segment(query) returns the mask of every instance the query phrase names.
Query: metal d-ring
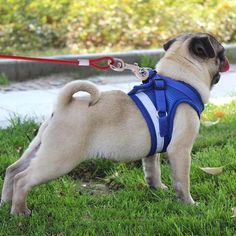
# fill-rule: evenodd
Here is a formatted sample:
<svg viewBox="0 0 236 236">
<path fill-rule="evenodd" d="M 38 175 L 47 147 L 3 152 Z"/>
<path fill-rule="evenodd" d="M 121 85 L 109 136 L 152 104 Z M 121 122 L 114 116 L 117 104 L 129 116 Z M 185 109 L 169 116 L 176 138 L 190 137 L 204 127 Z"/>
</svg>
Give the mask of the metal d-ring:
<svg viewBox="0 0 236 236">
<path fill-rule="evenodd" d="M 120 72 L 124 71 L 126 68 L 125 63 L 122 59 L 116 58 L 114 58 L 115 62 L 112 66 L 112 64 L 110 64 L 110 68 L 115 71 Z"/>
<path fill-rule="evenodd" d="M 158 118 L 163 117 L 167 117 L 168 115 L 169 114 L 165 111 L 166 112 L 161 111 L 157 111 L 157 116 Z M 160 117 L 159 112 L 164 114 L 162 117 L 161 115 Z"/>
</svg>

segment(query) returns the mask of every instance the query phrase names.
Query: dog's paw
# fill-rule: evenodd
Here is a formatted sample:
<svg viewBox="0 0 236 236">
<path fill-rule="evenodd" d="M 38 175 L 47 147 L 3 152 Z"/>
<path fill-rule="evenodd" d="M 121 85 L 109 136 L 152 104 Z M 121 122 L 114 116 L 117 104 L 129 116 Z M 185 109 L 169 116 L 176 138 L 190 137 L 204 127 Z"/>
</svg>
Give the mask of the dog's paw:
<svg viewBox="0 0 236 236">
<path fill-rule="evenodd" d="M 161 183 L 161 185 L 157 187 L 163 189 L 164 190 L 168 190 L 168 188 L 165 184 Z"/>
<path fill-rule="evenodd" d="M 152 189 L 157 190 L 159 189 L 168 190 L 168 188 L 165 184 L 161 183 L 155 186 L 151 185 L 148 186 Z"/>
<path fill-rule="evenodd" d="M 185 198 L 183 198 L 184 203 L 190 204 L 191 205 L 197 205 L 197 204 L 190 195 L 189 197 Z"/>
<path fill-rule="evenodd" d="M 169 188 L 159 180 L 155 178 L 150 177 L 146 177 L 146 181 L 150 188 L 153 189 L 157 189 L 155 190 L 160 189 L 166 190 Z"/>
<path fill-rule="evenodd" d="M 12 208 L 11 210 L 11 214 L 13 215 L 26 216 L 30 216 L 31 214 L 31 210 L 27 208 L 22 209 L 20 210 Z"/>
</svg>

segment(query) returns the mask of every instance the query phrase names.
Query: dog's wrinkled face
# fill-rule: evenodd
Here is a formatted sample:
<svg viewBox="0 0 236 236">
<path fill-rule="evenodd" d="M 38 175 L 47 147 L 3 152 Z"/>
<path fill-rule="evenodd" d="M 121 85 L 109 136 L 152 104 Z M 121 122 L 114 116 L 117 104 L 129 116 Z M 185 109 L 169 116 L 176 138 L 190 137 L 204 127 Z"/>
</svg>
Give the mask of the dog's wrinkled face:
<svg viewBox="0 0 236 236">
<path fill-rule="evenodd" d="M 216 39 L 216 38 L 209 34 L 203 33 L 186 33 L 188 34 L 183 34 L 176 38 L 170 40 L 163 46 L 165 51 L 171 51 L 176 54 L 183 57 L 190 62 L 194 64 L 197 60 L 197 63 L 206 66 L 211 78 L 209 82 L 210 87 L 219 82 L 220 76 L 220 72 L 226 72 L 229 68 L 229 63 L 224 53 L 225 52 L 224 48 Z"/>
</svg>

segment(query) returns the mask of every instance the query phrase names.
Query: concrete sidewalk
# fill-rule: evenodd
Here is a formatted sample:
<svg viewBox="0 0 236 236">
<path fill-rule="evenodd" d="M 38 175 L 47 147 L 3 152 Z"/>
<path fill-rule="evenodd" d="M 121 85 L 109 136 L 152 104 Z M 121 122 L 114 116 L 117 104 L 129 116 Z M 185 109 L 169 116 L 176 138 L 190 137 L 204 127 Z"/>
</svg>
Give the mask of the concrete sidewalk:
<svg viewBox="0 0 236 236">
<path fill-rule="evenodd" d="M 29 89 L 23 92 L 23 86 L 19 86 L 19 84 L 11 86 L 19 89 L 17 90 L 10 88 L 14 91 L 4 91 L 0 92 L 0 127 L 4 128 L 8 126 L 10 122 L 11 117 L 18 116 L 22 118 L 32 118 L 40 122 L 51 114 L 53 110 L 53 106 L 56 100 L 60 88 L 53 88 L 53 85 L 51 89 L 45 88 L 39 89 L 37 85 L 35 89 Z M 119 89 L 127 92 L 132 89 L 133 86 L 139 84 L 139 82 L 135 76 L 123 76 L 119 79 L 120 78 L 115 76 L 109 78 L 111 83 L 107 83 L 108 78 L 93 77 L 88 80 L 95 82 L 102 91 L 116 90 Z M 77 96 L 83 96 L 87 93 L 81 92 Z M 65 82 L 59 86 L 54 87 L 62 87 Z"/>
<path fill-rule="evenodd" d="M 59 84 L 59 86 L 44 89 L 37 88 L 33 90 L 29 88 L 28 90 L 24 91 L 18 90 L 14 91 L 4 91 L 0 92 L 0 127 L 5 128 L 10 124 L 10 118 L 16 116 L 23 118 L 32 118 L 40 122 L 51 114 L 53 110 L 53 106 L 56 100 L 60 87 L 64 84 Z M 220 82 L 216 85 L 212 92 L 211 97 L 211 102 L 216 104 L 220 104 L 231 101 L 234 98 L 233 95 L 236 95 L 236 66 L 231 66 L 230 72 L 222 74 Z M 118 89 L 127 92 L 131 90 L 134 85 L 141 84 L 136 77 L 132 75 L 127 76 L 122 76 L 104 77 L 100 76 L 92 77 L 88 80 L 95 82 L 102 91 L 114 90 Z M 85 93 L 79 93 L 79 96 L 83 96 Z"/>
</svg>

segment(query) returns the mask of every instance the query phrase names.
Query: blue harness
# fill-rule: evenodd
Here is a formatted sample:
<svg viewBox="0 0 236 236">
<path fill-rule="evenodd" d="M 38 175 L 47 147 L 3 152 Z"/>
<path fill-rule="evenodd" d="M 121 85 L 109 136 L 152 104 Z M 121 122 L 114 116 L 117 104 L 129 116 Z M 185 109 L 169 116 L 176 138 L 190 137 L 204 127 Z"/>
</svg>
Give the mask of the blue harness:
<svg viewBox="0 0 236 236">
<path fill-rule="evenodd" d="M 186 83 L 181 81 L 177 81 L 167 77 L 160 75 L 154 70 L 149 69 L 149 78 L 142 84 L 134 87 L 128 94 L 135 103 L 139 109 L 143 116 L 148 126 L 151 138 L 151 146 L 149 154 L 146 156 L 150 156 L 157 153 L 165 152 L 170 141 L 172 136 L 173 126 L 173 122 L 177 106 L 182 103 L 186 103 L 195 109 L 199 117 L 204 109 L 204 105 L 201 98 L 199 94 L 193 87 Z"/>
</svg>

